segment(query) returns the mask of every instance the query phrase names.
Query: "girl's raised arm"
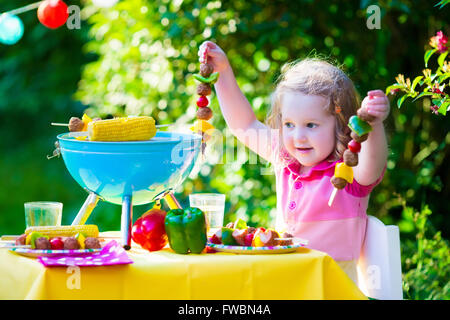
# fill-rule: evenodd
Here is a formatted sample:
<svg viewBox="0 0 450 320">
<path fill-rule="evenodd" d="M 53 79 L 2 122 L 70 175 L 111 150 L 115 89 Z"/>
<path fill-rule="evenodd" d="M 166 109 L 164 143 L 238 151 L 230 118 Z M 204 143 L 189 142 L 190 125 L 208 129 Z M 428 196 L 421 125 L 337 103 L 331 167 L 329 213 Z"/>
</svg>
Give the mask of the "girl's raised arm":
<svg viewBox="0 0 450 320">
<path fill-rule="evenodd" d="M 208 62 L 214 66 L 214 70 L 220 73 L 220 77 L 216 83 L 215 88 L 221 110 L 225 120 L 232 133 L 244 144 L 253 151 L 265 159 L 270 160 L 271 149 L 270 136 L 270 128 L 258 121 L 250 104 L 240 89 L 238 85 L 232 69 L 226 55 L 221 48 L 212 42 L 208 41 L 200 45 L 199 55 L 201 55 L 206 51 Z"/>
<path fill-rule="evenodd" d="M 388 153 L 388 149 L 387 140 L 384 128 L 383 122 L 388 116 L 390 109 L 389 101 L 382 90 L 374 90 L 368 92 L 368 96 L 363 100 L 361 108 L 365 108 L 369 114 L 373 116 L 374 120 L 370 123 L 374 130 L 369 133 L 368 139 L 361 146 L 361 151 L 359 157 L 359 163 L 354 169 L 354 178 L 362 185 L 369 185 L 375 182 L 380 176 L 386 164 Z"/>
</svg>

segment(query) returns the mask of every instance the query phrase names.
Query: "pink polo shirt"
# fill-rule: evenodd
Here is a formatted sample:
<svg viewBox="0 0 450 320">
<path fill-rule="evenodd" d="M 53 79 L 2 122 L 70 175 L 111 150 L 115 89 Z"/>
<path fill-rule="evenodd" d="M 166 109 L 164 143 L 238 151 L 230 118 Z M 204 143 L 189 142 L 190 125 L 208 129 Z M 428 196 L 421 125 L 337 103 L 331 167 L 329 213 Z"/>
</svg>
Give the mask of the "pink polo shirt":
<svg viewBox="0 0 450 320">
<path fill-rule="evenodd" d="M 376 182 L 368 186 L 362 186 L 355 179 L 352 184 L 347 184 L 345 188 L 338 191 L 330 208 L 328 205 L 328 201 L 334 188 L 330 181 L 334 173 L 335 164 L 342 161 L 329 162 L 325 160 L 310 169 L 309 173 L 301 175 L 299 171 L 301 165 L 296 161 L 288 165 L 278 161 L 273 161 L 276 178 L 277 204 L 277 228 L 282 228 L 297 237 L 309 240 L 308 247 L 328 253 L 335 261 L 346 261 L 358 259 L 365 234 L 367 218 L 366 212 L 371 191 L 383 178 L 385 169 Z"/>
</svg>

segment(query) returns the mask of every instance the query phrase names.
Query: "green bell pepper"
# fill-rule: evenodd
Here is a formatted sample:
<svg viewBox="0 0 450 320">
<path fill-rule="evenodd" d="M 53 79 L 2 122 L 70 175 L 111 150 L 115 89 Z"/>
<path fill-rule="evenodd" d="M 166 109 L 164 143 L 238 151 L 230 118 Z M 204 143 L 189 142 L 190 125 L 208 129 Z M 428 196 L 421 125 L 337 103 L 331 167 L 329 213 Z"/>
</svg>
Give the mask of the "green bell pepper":
<svg viewBox="0 0 450 320">
<path fill-rule="evenodd" d="M 32 232 L 26 237 L 29 239 L 26 239 L 26 244 L 30 244 L 32 249 L 36 249 L 36 243 L 35 243 L 38 238 L 44 237 L 48 239 L 49 239 L 49 237 L 40 233 L 36 232 Z"/>
<path fill-rule="evenodd" d="M 208 77 L 207 78 L 202 76 L 199 74 L 193 74 L 193 77 L 197 80 L 203 83 L 213 84 L 218 80 L 219 74 L 218 72 L 214 72 Z"/>
<path fill-rule="evenodd" d="M 184 209 L 172 209 L 166 214 L 165 221 L 165 229 L 171 249 L 180 254 L 187 254 L 188 252 L 195 253 L 201 253 L 205 247 L 207 242 L 207 232 L 205 215 L 199 208 L 188 208 Z"/>
<path fill-rule="evenodd" d="M 366 122 L 362 120 L 358 117 L 358 116 L 354 115 L 350 117 L 348 124 L 349 128 L 359 136 L 362 136 L 372 131 L 372 127 Z"/>
<path fill-rule="evenodd" d="M 246 224 L 245 220 L 241 219 L 243 218 L 238 218 L 234 223 L 234 229 L 245 229 L 247 228 L 247 224 Z"/>
<path fill-rule="evenodd" d="M 229 245 L 233 246 L 238 245 L 237 241 L 235 239 L 232 235 L 235 229 L 233 228 L 222 227 L 221 231 L 222 237 L 222 243 L 225 245 Z"/>
</svg>

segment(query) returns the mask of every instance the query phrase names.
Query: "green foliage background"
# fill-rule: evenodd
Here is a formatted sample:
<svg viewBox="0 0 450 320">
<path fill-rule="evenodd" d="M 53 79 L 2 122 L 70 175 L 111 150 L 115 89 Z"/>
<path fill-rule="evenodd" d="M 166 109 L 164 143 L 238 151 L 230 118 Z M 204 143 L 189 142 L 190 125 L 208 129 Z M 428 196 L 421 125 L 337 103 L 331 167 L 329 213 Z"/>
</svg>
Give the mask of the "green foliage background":
<svg viewBox="0 0 450 320">
<path fill-rule="evenodd" d="M 423 68 L 423 54 L 430 38 L 440 29 L 449 36 L 448 7 L 435 9 L 433 1 L 283 1 L 241 0 L 219 1 L 125 0 L 110 9 L 95 9 L 89 1 L 66 1 L 81 6 L 83 21 L 81 30 L 50 30 L 39 24 L 33 11 L 21 16 L 26 28 L 24 37 L 15 47 L 0 46 L 0 144 L 2 152 L 0 162 L 0 234 L 20 234 L 24 227 L 23 202 L 39 200 L 51 200 L 64 202 L 63 225 L 71 222 L 87 195 L 70 176 L 61 159 L 47 160 L 46 155 L 51 154 L 56 135 L 64 129 L 50 126 L 50 122 L 67 122 L 71 116 L 81 116 L 84 111 L 91 116 L 107 117 L 129 114 L 153 115 L 160 123 L 189 123 L 195 118 L 195 83 L 190 75 L 198 70 L 197 48 L 206 38 L 217 42 L 227 53 L 240 85 L 260 120 L 264 120 L 270 103 L 269 96 L 283 63 L 317 53 L 341 63 L 363 97 L 368 90 L 387 87 L 398 73 L 419 74 Z M 449 299 L 449 257 L 448 250 L 450 181 L 449 156 L 449 117 L 435 116 L 430 112 L 427 100 L 404 104 L 400 111 L 392 102 L 392 112 L 386 123 L 391 151 L 385 178 L 372 194 L 368 213 L 377 216 L 387 224 L 398 224 L 401 231 L 405 297 L 415 299 Z M 178 191 L 177 196 L 183 205 L 188 205 L 187 195 L 193 192 L 221 192 L 227 195 L 225 223 L 242 216 L 253 225 L 271 225 L 276 204 L 274 176 L 260 174 L 264 163 L 250 164 L 241 154 L 235 162 L 222 164 L 204 163 L 200 171 L 192 175 Z M 88 222 L 97 223 L 102 230 L 118 230 L 120 226 L 120 207 L 101 202 Z M 381 7 L 381 30 L 366 28 L 366 7 L 375 3 Z M 214 95 L 212 95 L 213 123 L 219 130 L 226 127 Z M 6 11 L 28 3 L 23 0 L 1 5 L 0 11 Z M 135 219 L 150 207 L 145 205 L 133 208 Z"/>
</svg>

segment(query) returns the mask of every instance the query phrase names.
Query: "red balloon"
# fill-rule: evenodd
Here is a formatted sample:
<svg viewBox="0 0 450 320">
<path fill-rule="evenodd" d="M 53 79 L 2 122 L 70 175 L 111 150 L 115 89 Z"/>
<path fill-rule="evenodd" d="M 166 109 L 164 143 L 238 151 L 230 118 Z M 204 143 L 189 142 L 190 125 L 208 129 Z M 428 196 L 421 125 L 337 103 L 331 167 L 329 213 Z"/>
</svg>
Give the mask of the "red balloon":
<svg viewBox="0 0 450 320">
<path fill-rule="evenodd" d="M 60 27 L 65 24 L 67 20 L 69 15 L 67 11 L 68 11 L 68 7 L 63 1 L 59 0 L 45 0 L 39 7 L 37 13 L 38 18 L 41 23 L 45 26 L 51 29 L 55 29 Z"/>
<path fill-rule="evenodd" d="M 162 249 L 168 242 L 168 238 L 165 229 L 164 221 L 165 219 L 166 213 L 164 210 L 156 209 L 152 209 L 145 213 L 138 219 L 137 219 L 132 228 L 132 238 L 134 242 L 140 245 L 144 248 L 150 251 L 157 251 Z"/>
</svg>

